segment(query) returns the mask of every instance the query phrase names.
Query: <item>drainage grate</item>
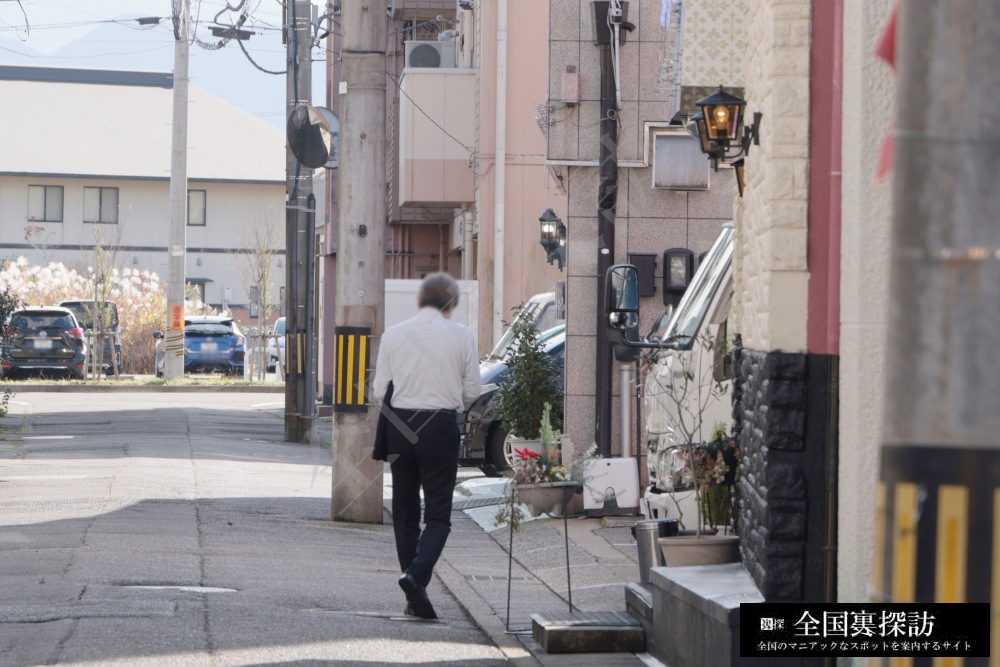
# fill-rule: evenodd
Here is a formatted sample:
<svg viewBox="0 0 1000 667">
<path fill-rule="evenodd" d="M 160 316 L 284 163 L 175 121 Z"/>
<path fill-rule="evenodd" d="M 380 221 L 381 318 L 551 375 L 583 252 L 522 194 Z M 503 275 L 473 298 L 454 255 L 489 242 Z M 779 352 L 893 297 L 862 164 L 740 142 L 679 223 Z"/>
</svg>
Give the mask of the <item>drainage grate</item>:
<svg viewBox="0 0 1000 667">
<path fill-rule="evenodd" d="M 464 578 L 469 581 L 507 581 L 508 577 L 504 576 L 484 575 L 468 575 Z M 511 577 L 510 581 L 527 581 L 534 580 L 534 577 Z"/>
</svg>

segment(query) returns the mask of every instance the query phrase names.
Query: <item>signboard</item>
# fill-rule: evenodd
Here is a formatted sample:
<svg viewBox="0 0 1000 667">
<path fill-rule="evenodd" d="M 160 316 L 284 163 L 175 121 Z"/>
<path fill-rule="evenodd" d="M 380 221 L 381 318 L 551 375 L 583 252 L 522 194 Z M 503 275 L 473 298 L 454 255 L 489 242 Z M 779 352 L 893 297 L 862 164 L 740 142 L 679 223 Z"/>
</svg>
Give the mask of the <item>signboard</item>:
<svg viewBox="0 0 1000 667">
<path fill-rule="evenodd" d="M 170 304 L 169 309 L 169 317 L 168 330 L 172 332 L 183 332 L 184 320 L 184 309 L 183 305 Z"/>
</svg>

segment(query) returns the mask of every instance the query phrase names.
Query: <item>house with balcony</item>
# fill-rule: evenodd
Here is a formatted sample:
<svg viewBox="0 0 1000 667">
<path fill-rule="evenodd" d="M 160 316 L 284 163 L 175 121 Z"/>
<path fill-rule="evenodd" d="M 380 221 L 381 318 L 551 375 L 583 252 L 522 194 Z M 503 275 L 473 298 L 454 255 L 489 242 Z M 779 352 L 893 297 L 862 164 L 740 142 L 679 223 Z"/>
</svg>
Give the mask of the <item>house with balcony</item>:
<svg viewBox="0 0 1000 667">
<path fill-rule="evenodd" d="M 92 266 L 95 245 L 112 251 L 118 266 L 154 271 L 164 280 L 168 279 L 170 224 L 169 205 L 173 74 L 162 72 L 115 71 L 0 65 L 0 201 L 0 257 L 10 260 L 22 255 L 35 264 L 56 261 L 78 268 Z M 283 254 L 285 136 L 280 130 L 192 85 L 189 92 L 188 139 L 188 197 L 186 235 L 186 282 L 210 306 L 249 310 L 253 297 L 241 270 L 254 228 L 276 226 L 274 299 L 284 283 Z"/>
</svg>

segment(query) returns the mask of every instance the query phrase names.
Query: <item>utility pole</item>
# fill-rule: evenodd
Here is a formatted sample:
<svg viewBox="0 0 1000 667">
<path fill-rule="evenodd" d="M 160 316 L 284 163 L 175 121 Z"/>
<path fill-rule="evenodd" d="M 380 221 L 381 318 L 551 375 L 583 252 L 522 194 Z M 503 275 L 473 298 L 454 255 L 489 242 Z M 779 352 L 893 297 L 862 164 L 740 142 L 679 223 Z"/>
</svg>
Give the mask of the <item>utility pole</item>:
<svg viewBox="0 0 1000 667">
<path fill-rule="evenodd" d="M 171 169 L 169 192 L 170 232 L 169 257 L 169 277 L 167 289 L 167 325 L 164 343 L 164 378 L 175 379 L 183 377 L 184 367 L 184 347 L 183 338 L 185 293 L 187 204 L 187 133 L 189 66 L 189 0 L 179 0 L 179 14 L 173 17 L 175 42 L 175 58 L 173 78 L 173 107 Z"/>
<path fill-rule="evenodd" d="M 289 148 L 286 152 L 286 293 L 285 441 L 306 442 L 315 414 L 315 385 L 311 354 L 314 326 L 311 304 L 313 280 L 310 270 L 314 243 L 310 233 L 309 202 L 312 195 L 312 169 L 302 166 Z M 307 0 L 285 0 L 285 38 L 287 50 L 287 114 L 298 105 L 311 103 L 311 3 Z"/>
<path fill-rule="evenodd" d="M 366 407 L 380 398 L 367 395 L 378 347 L 372 344 L 384 329 L 384 304 L 386 200 L 385 194 L 386 22 L 384 3 L 342 0 L 340 105 L 339 222 L 336 300 L 337 377 L 334 394 L 332 519 L 337 520 L 382 523 L 382 462 L 370 458 L 378 411 Z"/>
<path fill-rule="evenodd" d="M 875 569 L 878 583 L 890 602 L 997 603 L 1000 596 L 998 561 L 1000 462 L 1000 377 L 995 362 L 1000 340 L 1000 231 L 994 214 L 1000 207 L 1000 190 L 990 182 L 995 163 L 1000 72 L 995 66 L 1000 32 L 1000 4 L 970 0 L 912 0 L 900 3 L 897 36 L 898 107 L 895 134 L 893 232 L 891 250 L 890 342 L 886 346 L 886 405 L 881 455 L 880 516 Z M 999 622 L 991 622 L 995 642 Z"/>
<path fill-rule="evenodd" d="M 612 380 L 612 350 L 608 338 L 605 311 L 605 296 L 604 281 L 609 269 L 614 262 L 618 164 L 617 154 L 618 142 L 617 100 L 614 52 L 618 47 L 617 40 L 620 30 L 608 28 L 609 24 L 620 26 L 622 19 L 621 9 L 615 0 L 594 3 L 598 42 L 601 50 L 601 79 L 599 168 L 597 262 L 598 278 L 597 283 L 595 387 L 595 438 L 600 456 L 611 456 Z"/>
</svg>

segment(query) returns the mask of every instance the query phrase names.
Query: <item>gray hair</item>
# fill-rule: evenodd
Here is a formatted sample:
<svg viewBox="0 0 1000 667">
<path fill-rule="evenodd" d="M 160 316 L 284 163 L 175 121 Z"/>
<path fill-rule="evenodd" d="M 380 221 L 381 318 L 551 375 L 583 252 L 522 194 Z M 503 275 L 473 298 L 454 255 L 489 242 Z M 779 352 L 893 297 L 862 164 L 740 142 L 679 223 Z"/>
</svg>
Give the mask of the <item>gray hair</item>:
<svg viewBox="0 0 1000 667">
<path fill-rule="evenodd" d="M 442 311 L 450 307 L 457 305 L 460 291 L 457 283 L 448 273 L 434 273 L 429 275 L 422 281 L 418 295 L 418 307 L 433 307 Z"/>
</svg>

